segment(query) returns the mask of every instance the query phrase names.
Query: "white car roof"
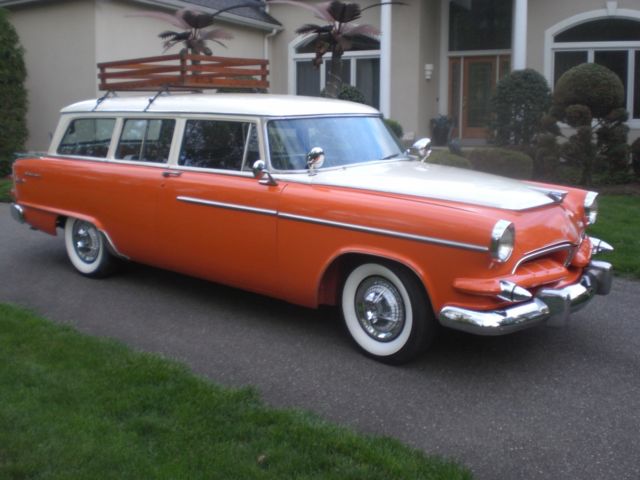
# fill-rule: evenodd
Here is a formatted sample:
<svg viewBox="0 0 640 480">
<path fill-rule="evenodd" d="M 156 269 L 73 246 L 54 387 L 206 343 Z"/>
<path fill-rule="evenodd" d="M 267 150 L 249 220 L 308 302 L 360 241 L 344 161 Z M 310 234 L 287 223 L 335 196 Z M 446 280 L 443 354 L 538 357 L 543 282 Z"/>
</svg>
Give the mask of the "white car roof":
<svg viewBox="0 0 640 480">
<path fill-rule="evenodd" d="M 98 103 L 97 99 L 87 100 L 72 104 L 62 109 L 60 113 L 103 112 L 143 112 L 164 113 L 206 113 L 260 116 L 299 116 L 345 114 L 368 115 L 380 115 L 376 109 L 363 104 L 326 98 L 289 95 L 216 93 L 212 94 L 190 93 L 192 94 L 161 94 L 150 105 L 149 101 L 154 95 L 109 97 Z"/>
</svg>

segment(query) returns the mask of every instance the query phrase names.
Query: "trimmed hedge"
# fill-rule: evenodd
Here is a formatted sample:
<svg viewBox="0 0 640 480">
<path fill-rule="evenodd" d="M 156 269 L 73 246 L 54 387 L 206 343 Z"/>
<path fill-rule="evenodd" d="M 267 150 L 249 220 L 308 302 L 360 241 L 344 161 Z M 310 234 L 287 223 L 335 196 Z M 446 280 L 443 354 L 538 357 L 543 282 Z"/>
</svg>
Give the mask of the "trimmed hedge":
<svg viewBox="0 0 640 480">
<path fill-rule="evenodd" d="M 428 163 L 455 167 L 469 169 L 473 169 L 472 165 L 469 160 L 464 157 L 457 155 L 451 153 L 445 150 L 434 150 L 431 154 L 427 160 Z"/>
<path fill-rule="evenodd" d="M 27 75 L 23 57 L 23 50 L 20 45 L 18 35 L 8 19 L 6 10 L 0 8 L 0 178 L 10 174 L 15 153 L 23 150 L 28 134 L 26 124 L 27 102 L 27 95 L 24 83 Z"/>
<path fill-rule="evenodd" d="M 531 68 L 512 72 L 501 80 L 496 87 L 496 91 L 491 102 L 495 117 L 491 124 L 497 145 L 530 145 L 541 128 L 542 118 L 551 105 L 551 91 L 545 78 L 539 73 Z"/>
<path fill-rule="evenodd" d="M 518 179 L 531 179 L 533 172 L 533 160 L 526 154 L 512 150 L 497 148 L 478 148 L 471 151 L 468 156 L 469 161 L 475 170 Z"/>
<path fill-rule="evenodd" d="M 563 74 L 558 81 L 553 94 L 554 114 L 561 119 L 565 120 L 562 114 L 567 107 L 574 105 L 582 105 L 588 107 L 593 117 L 600 118 L 607 116 L 611 111 L 624 105 L 624 87 L 620 79 L 615 73 L 603 66 L 593 63 L 585 63 L 572 68 Z"/>
</svg>

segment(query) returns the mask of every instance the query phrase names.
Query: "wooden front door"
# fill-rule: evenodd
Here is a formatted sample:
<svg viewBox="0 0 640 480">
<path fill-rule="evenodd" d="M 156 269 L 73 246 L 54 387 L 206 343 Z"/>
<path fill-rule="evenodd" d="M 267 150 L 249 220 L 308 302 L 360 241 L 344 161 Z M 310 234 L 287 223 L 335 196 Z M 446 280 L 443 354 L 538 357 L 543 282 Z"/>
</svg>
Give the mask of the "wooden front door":
<svg viewBox="0 0 640 480">
<path fill-rule="evenodd" d="M 487 128 L 491 119 L 491 99 L 498 79 L 509 72 L 509 57 L 502 55 L 481 56 L 454 58 L 450 58 L 450 115 L 459 119 L 457 125 L 459 138 L 468 139 L 482 139 L 487 137 Z"/>
</svg>

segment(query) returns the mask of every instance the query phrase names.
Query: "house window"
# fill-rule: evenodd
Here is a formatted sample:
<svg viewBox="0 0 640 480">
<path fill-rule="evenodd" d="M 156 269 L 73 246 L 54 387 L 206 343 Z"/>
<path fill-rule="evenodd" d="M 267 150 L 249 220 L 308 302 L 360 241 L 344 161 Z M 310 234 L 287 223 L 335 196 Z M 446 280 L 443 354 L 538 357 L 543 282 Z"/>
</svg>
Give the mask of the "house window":
<svg viewBox="0 0 640 480">
<path fill-rule="evenodd" d="M 511 48 L 512 18 L 512 8 L 513 0 L 451 0 L 449 7 L 449 51 L 507 50 Z"/>
<path fill-rule="evenodd" d="M 640 21 L 631 19 L 615 18 L 605 18 L 585 22 L 569 28 L 555 35 L 552 47 L 553 59 L 553 75 L 554 85 L 565 72 L 571 68 L 585 62 L 603 65 L 616 73 L 624 85 L 626 102 L 625 106 L 632 119 L 640 119 Z"/>
<path fill-rule="evenodd" d="M 341 62 L 342 63 L 341 76 L 343 83 L 355 86 L 362 92 L 368 105 L 379 108 L 380 58 L 380 42 L 376 39 L 359 34 L 352 42 L 351 49 L 343 54 Z M 302 40 L 294 49 L 293 58 L 295 78 L 293 84 L 297 95 L 319 96 L 325 87 L 329 70 L 330 59 L 331 53 L 325 53 L 323 62 L 318 69 L 312 63 L 315 56 L 315 46 L 314 37 L 310 36 Z"/>
</svg>

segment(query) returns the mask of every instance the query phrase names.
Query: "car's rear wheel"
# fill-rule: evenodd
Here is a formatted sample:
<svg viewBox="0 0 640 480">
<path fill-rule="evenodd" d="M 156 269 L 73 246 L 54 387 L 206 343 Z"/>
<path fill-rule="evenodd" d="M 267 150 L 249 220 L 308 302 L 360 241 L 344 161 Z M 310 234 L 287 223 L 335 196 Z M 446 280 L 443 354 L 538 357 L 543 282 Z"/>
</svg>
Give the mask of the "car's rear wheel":
<svg viewBox="0 0 640 480">
<path fill-rule="evenodd" d="M 344 321 L 348 331 L 358 347 L 371 357 L 386 363 L 399 364 L 410 360 L 426 349 L 433 338 L 437 327 L 428 298 L 421 284 L 412 272 L 401 266 L 385 262 L 379 263 L 365 263 L 355 267 L 348 275 L 343 286 L 341 304 Z"/>
<path fill-rule="evenodd" d="M 102 277 L 108 275 L 113 270 L 114 264 L 114 259 L 107 249 L 105 240 L 102 234 L 92 223 L 79 219 L 68 217 L 65 223 L 65 245 L 68 256 L 72 264 L 81 274 L 91 277 Z"/>
</svg>

